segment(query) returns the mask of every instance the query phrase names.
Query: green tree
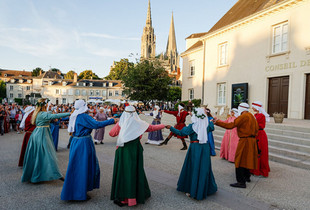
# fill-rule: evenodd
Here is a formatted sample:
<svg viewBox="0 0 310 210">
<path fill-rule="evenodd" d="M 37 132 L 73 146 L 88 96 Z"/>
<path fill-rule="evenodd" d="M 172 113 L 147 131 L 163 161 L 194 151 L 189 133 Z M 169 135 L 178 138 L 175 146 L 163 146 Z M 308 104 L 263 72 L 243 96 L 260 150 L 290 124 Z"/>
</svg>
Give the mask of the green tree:
<svg viewBox="0 0 310 210">
<path fill-rule="evenodd" d="M 153 100 L 161 100 L 166 99 L 169 90 L 169 86 L 172 81 L 168 74 L 164 69 L 159 63 L 158 61 L 150 62 L 145 60 L 140 63 L 129 68 L 127 74 L 124 75 L 122 79 L 125 87 L 124 93 L 132 100 L 137 100 L 145 102 L 149 102 Z"/>
<path fill-rule="evenodd" d="M 40 70 L 43 74 L 44 72 L 44 70 L 42 68 L 38 67 L 34 69 L 33 68 L 32 75 L 33 76 L 35 77 L 40 75 Z"/>
<path fill-rule="evenodd" d="M 74 79 L 74 75 L 76 72 L 72 70 L 71 70 L 65 74 L 64 78 L 67 79 Z"/>
<path fill-rule="evenodd" d="M 4 81 L 0 80 L 0 100 L 1 98 L 0 102 L 1 104 L 1 100 L 4 98 L 6 98 L 6 85 Z"/>
<path fill-rule="evenodd" d="M 100 79 L 96 74 L 91 71 L 93 70 L 86 70 L 82 72 L 79 74 L 79 79 L 91 79 L 98 80 Z"/>
<path fill-rule="evenodd" d="M 168 93 L 167 100 L 170 101 L 175 102 L 173 101 L 181 100 L 181 96 L 182 90 L 180 87 L 170 87 Z"/>
<path fill-rule="evenodd" d="M 61 71 L 59 69 L 55 68 L 51 68 L 50 70 L 54 72 L 60 72 L 61 74 Z"/>
<path fill-rule="evenodd" d="M 130 63 L 128 59 L 122 59 L 118 62 L 115 62 L 115 66 L 111 68 L 109 75 L 105 77 L 105 79 L 110 80 L 122 80 L 122 77 L 127 74 L 129 68 L 132 68 L 134 65 L 135 64 L 131 62 Z"/>
</svg>

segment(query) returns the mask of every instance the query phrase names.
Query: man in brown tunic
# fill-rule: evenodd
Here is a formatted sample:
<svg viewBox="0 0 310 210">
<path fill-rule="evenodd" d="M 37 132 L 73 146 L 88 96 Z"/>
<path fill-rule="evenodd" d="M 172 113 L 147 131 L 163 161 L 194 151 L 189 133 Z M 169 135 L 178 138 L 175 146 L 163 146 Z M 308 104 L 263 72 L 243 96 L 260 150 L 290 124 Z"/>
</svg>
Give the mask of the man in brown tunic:
<svg viewBox="0 0 310 210">
<path fill-rule="evenodd" d="M 215 124 L 219 126 L 227 129 L 231 129 L 237 127 L 237 132 L 240 139 L 237 148 L 235 156 L 235 161 L 236 175 L 237 183 L 231 184 L 232 187 L 246 188 L 246 181 L 250 183 L 250 174 L 249 169 L 257 169 L 257 162 L 258 152 L 257 145 L 255 137 L 258 132 L 258 124 L 255 118 L 252 114 L 248 112 L 249 105 L 245 103 L 241 103 L 238 108 L 238 111 L 240 116 L 235 119 L 234 122 L 228 123 L 221 122 L 216 119 Z"/>
</svg>

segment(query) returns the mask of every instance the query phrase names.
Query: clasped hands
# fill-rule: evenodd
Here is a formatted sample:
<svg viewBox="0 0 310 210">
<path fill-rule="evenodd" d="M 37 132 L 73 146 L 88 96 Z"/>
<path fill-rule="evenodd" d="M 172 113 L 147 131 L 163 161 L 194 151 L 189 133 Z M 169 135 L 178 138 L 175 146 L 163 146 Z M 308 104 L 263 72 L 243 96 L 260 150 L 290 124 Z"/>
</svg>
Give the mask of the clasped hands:
<svg viewBox="0 0 310 210">
<path fill-rule="evenodd" d="M 169 125 L 166 125 L 165 128 L 167 129 L 169 129 L 173 126 Z"/>
</svg>

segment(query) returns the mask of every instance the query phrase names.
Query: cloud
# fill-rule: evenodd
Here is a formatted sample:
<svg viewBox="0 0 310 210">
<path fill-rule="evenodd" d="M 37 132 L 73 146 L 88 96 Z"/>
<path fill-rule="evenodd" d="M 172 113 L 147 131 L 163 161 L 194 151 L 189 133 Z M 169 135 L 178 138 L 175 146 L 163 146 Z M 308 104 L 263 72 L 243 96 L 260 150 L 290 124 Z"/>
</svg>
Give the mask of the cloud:
<svg viewBox="0 0 310 210">
<path fill-rule="evenodd" d="M 107 34 L 101 33 L 82 33 L 81 36 L 88 37 L 94 37 L 101 38 L 110 39 L 125 40 L 130 40 L 137 41 L 141 40 L 139 38 L 131 37 L 120 37 Z"/>
</svg>

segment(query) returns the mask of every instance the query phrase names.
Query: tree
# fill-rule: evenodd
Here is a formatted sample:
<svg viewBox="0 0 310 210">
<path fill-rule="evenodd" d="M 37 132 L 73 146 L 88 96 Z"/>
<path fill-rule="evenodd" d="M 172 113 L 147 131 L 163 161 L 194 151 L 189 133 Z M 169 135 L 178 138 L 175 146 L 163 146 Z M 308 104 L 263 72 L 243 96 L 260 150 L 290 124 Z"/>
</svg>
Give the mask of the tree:
<svg viewBox="0 0 310 210">
<path fill-rule="evenodd" d="M 38 67 L 34 69 L 33 68 L 32 75 L 33 76 L 35 77 L 40 75 L 40 71 L 42 73 L 44 73 L 44 70 L 42 68 Z"/>
<path fill-rule="evenodd" d="M 93 70 L 86 70 L 82 72 L 79 74 L 79 79 L 91 79 L 98 80 L 100 79 L 96 74 L 91 71 Z"/>
<path fill-rule="evenodd" d="M 167 100 L 173 102 L 178 101 L 176 100 L 181 100 L 181 96 L 182 90 L 180 87 L 170 87 L 168 93 Z"/>
<path fill-rule="evenodd" d="M 161 100 L 166 99 L 169 90 L 169 86 L 172 81 L 168 74 L 164 69 L 159 63 L 158 61 L 152 62 L 146 60 L 139 63 L 129 68 L 127 74 L 124 75 L 122 79 L 125 87 L 124 93 L 132 100 L 136 100 L 145 102 L 149 102 L 153 100 Z"/>
<path fill-rule="evenodd" d="M 76 72 L 72 70 L 71 70 L 65 74 L 64 78 L 67 79 L 74 79 L 74 75 Z"/>
<path fill-rule="evenodd" d="M 110 80 L 122 80 L 122 77 L 126 74 L 127 74 L 129 68 L 132 68 L 134 65 L 135 64 L 131 62 L 130 63 L 128 59 L 122 59 L 118 62 L 115 62 L 115 66 L 111 68 L 109 75 L 105 77 L 105 79 Z"/>
<path fill-rule="evenodd" d="M 0 80 L 0 99 L 6 98 L 6 85 L 4 81 Z M 1 99 L 0 102 L 1 104 Z"/>
<path fill-rule="evenodd" d="M 59 69 L 55 68 L 51 68 L 50 70 L 54 72 L 60 72 L 61 74 L 61 71 Z"/>
</svg>

